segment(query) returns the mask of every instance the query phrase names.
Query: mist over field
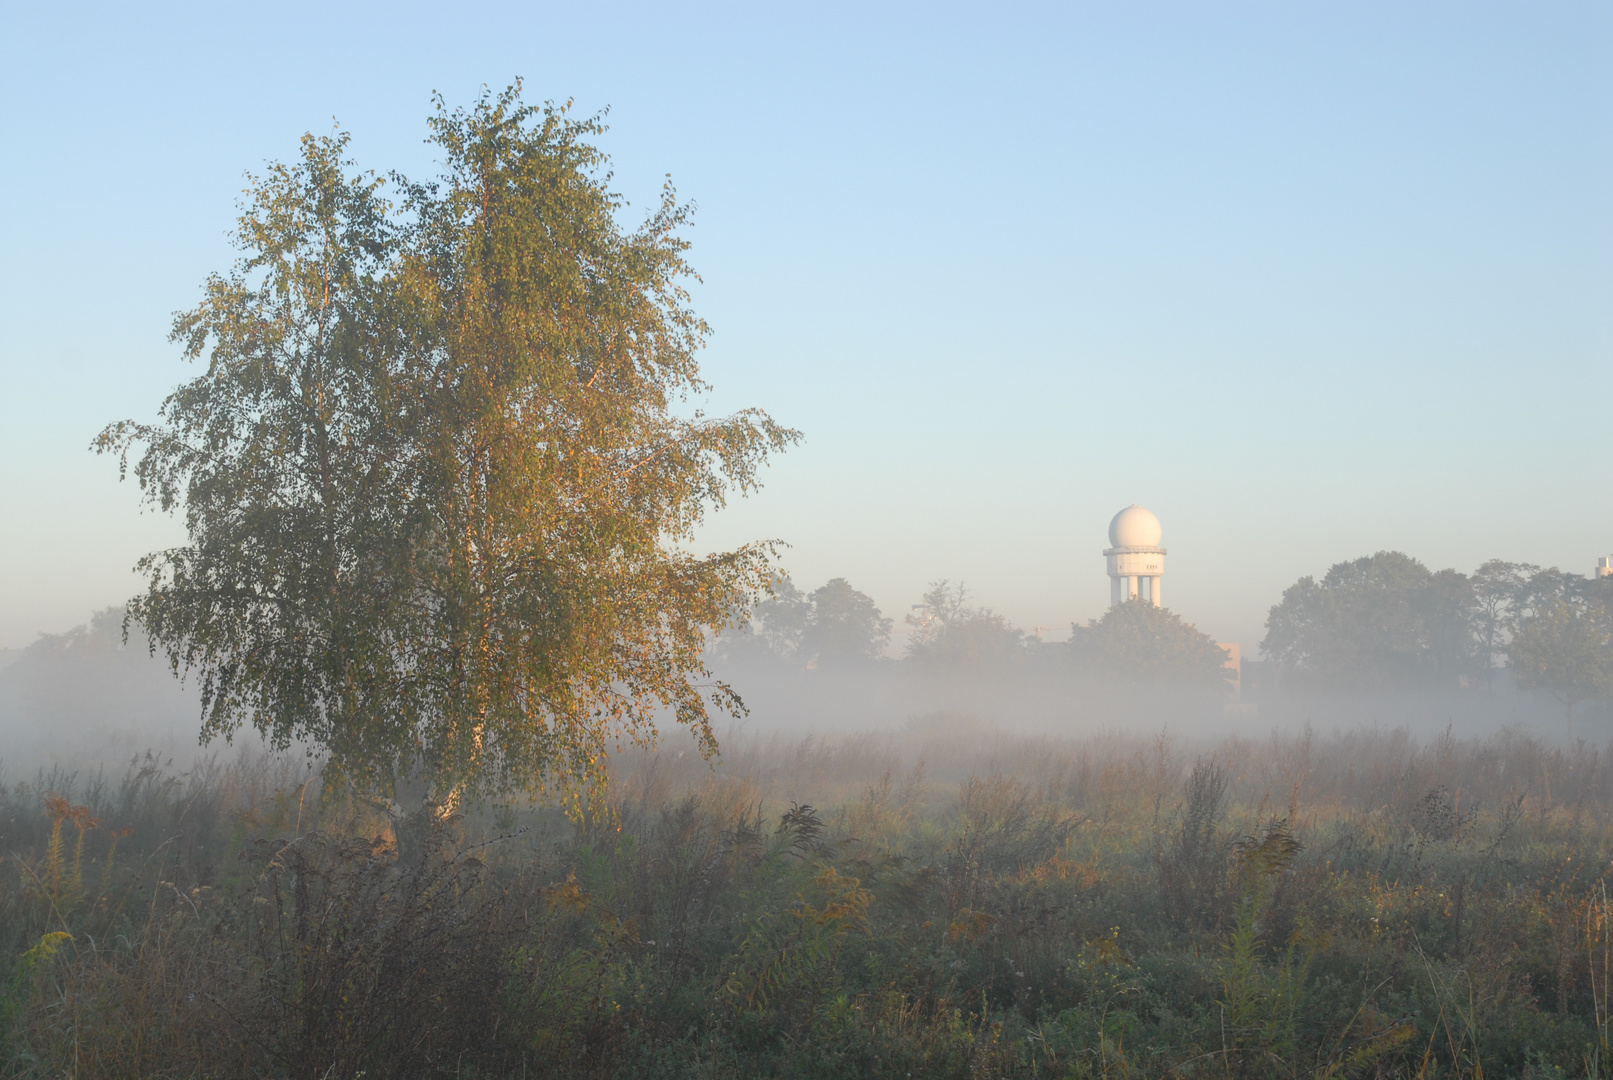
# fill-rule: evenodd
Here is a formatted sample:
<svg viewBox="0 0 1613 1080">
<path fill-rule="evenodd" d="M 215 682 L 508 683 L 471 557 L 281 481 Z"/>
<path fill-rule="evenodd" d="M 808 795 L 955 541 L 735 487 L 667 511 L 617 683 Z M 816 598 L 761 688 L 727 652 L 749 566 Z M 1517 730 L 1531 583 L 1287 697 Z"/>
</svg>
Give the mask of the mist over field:
<svg viewBox="0 0 1613 1080">
<path fill-rule="evenodd" d="M 881 6 L 389 5 L 385 12 L 291 0 L 272 9 L 10 5 L 0 16 L 8 157 L 0 183 L 0 735 L 0 1080 L 1497 1080 L 1606 1080 L 1613 1068 L 1613 417 L 1613 9 L 1604 3 Z"/>
<path fill-rule="evenodd" d="M 122 609 L 109 608 L 94 615 L 89 622 L 61 634 L 43 635 L 31 645 L 0 655 L 0 753 L 11 773 L 56 763 L 75 769 L 119 766 L 147 750 L 188 758 L 193 753 L 200 721 L 199 700 L 173 677 L 164 661 L 151 657 L 138 630 L 127 647 L 122 642 Z"/>
<path fill-rule="evenodd" d="M 1429 575 L 1416 564 L 1409 585 L 1372 584 L 1380 611 L 1350 626 L 1322 627 L 1335 643 L 1356 636 L 1324 681 L 1312 671 L 1325 656 L 1296 667 L 1249 649 L 1235 681 L 1216 677 L 1221 654 L 1186 662 L 1160 640 L 1123 642 L 1104 654 L 1101 620 L 1042 638 L 1011 625 L 960 587 L 940 583 L 905 619 L 903 640 L 892 645 L 894 622 L 842 578 L 809 593 L 782 576 L 749 621 L 722 629 L 708 647 L 709 680 L 729 683 L 743 702 L 742 715 L 714 714 L 724 747 L 736 738 L 769 740 L 832 739 L 945 728 L 970 737 L 1041 737 L 1065 740 L 1168 737 L 1181 747 L 1209 747 L 1225 739 L 1355 731 L 1400 732 L 1416 741 L 1448 736 L 1483 739 L 1506 730 L 1554 745 L 1613 739 L 1613 702 L 1593 687 L 1582 691 L 1570 723 L 1563 697 L 1548 683 L 1523 686 L 1503 647 L 1532 617 L 1528 592 L 1583 579 L 1534 568 L 1510 569 L 1510 598 L 1493 588 L 1481 599 L 1466 575 Z M 0 655 L 0 760 L 16 775 L 46 764 L 77 770 L 117 766 L 148 750 L 180 762 L 231 751 L 221 742 L 199 746 L 200 704 L 194 675 L 178 680 L 135 622 L 125 644 L 122 610 L 108 607 L 86 624 Z M 1410 592 L 1459 579 L 1444 633 L 1456 652 L 1435 660 L 1435 630 L 1403 624 Z M 673 742 L 682 744 L 673 716 L 663 713 L 658 722 Z M 262 748 L 260 736 L 249 728 L 236 733 L 242 746 Z M 1380 556 L 1359 561 L 1402 571 L 1402 565 Z"/>
<path fill-rule="evenodd" d="M 1613 749 L 1541 735 L 1528 722 L 1419 736 L 1408 725 L 1266 730 L 1156 700 L 1147 729 L 1076 721 L 1050 731 L 988 711 L 1002 688 L 978 681 L 985 708 L 806 733 L 759 703 L 755 721 L 723 730 L 715 767 L 680 730 L 656 748 L 612 755 L 607 782 L 582 801 L 467 809 L 446 830 L 323 781 L 301 756 L 247 752 L 91 766 L 0 772 L 0 825 L 12 856 L 0 902 L 0 949 L 23 958 L 30 993 L 9 998 L 8 1052 L 17 1075 L 147 1076 L 182 1071 L 224 1077 L 351 1074 L 597 1077 L 1173 1076 L 1209 1058 L 1217 1076 L 1262 1077 L 1308 1069 L 1339 1076 L 1420 1076 L 1433 1040 L 1453 1075 L 1597 1075 L 1604 965 L 1613 950 L 1601 869 L 1613 842 Z M 806 714 L 836 715 L 870 687 L 950 698 L 960 685 L 907 688 L 882 673 L 778 679 L 768 689 Z M 78 1020 L 64 1024 L 55 995 L 74 1002 Z"/>
<path fill-rule="evenodd" d="M 657 710 L 649 746 L 602 739 L 588 772 L 443 808 L 435 777 L 413 766 L 365 783 L 312 740 L 275 751 L 248 725 L 231 744 L 197 745 L 200 697 L 173 677 L 166 647 L 119 607 L 0 658 L 0 956 L 19 972 L 0 1003 L 6 1075 L 155 1076 L 818 1077 L 1426 1076 L 1432 1060 L 1453 1076 L 1598 1077 L 1613 1021 L 1605 1006 L 1613 938 L 1613 580 L 1493 559 L 1467 574 L 1382 550 L 1298 579 L 1273 601 L 1256 655 L 1232 655 L 1176 612 L 1138 596 L 1068 629 L 1018 627 L 961 584 L 937 580 L 896 620 L 844 577 L 817 585 L 777 573 L 708 630 L 686 679 L 708 702 L 715 743 L 669 706 Z"/>
</svg>

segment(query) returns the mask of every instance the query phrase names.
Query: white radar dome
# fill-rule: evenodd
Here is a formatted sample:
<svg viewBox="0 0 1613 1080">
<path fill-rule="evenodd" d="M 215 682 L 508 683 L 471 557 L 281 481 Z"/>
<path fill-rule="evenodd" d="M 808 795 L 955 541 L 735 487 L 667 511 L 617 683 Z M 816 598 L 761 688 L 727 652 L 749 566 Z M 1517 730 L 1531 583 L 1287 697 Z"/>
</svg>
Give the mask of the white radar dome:
<svg viewBox="0 0 1613 1080">
<path fill-rule="evenodd" d="M 1134 504 L 1116 514 L 1109 527 L 1110 545 L 1118 548 L 1159 547 L 1162 539 L 1162 529 L 1159 518 L 1148 510 Z"/>
</svg>

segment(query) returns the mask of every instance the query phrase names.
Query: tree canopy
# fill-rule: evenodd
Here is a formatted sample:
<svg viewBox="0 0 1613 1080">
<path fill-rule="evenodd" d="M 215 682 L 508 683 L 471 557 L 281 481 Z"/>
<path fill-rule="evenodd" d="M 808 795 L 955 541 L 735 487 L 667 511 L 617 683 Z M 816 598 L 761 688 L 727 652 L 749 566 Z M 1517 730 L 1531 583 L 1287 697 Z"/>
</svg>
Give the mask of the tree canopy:
<svg viewBox="0 0 1613 1080">
<path fill-rule="evenodd" d="M 1402 553 L 1386 551 L 1333 566 L 1320 583 L 1307 576 L 1288 589 L 1269 615 L 1262 650 L 1283 667 L 1289 685 L 1330 690 L 1404 690 L 1491 686 L 1494 672 L 1504 664 L 1512 669 L 1521 688 L 1546 691 L 1567 703 L 1570 713 L 1577 702 L 1613 696 L 1613 584 L 1558 570 L 1492 558 L 1469 576 L 1450 570 L 1434 572 Z"/>
<path fill-rule="evenodd" d="M 196 672 L 204 703 L 204 738 L 252 724 L 280 746 L 303 739 L 327 752 L 331 769 L 357 782 L 384 783 L 400 770 L 425 769 L 444 799 L 591 775 L 611 739 L 653 739 L 655 716 L 667 709 L 712 749 L 707 707 L 743 708 L 730 687 L 707 681 L 703 644 L 771 578 L 771 546 L 759 543 L 699 558 L 681 549 L 706 512 L 756 485 L 758 466 L 798 437 L 756 409 L 712 419 L 682 404 L 706 391 L 696 360 L 709 328 L 689 307 L 685 205 L 668 185 L 642 225 L 624 231 L 598 139 L 601 119 L 574 119 L 565 106 L 523 104 L 519 84 L 461 110 L 438 103 L 429 125 L 444 171 L 429 183 L 382 177 L 355 168 L 344 135 L 304 138 L 300 159 L 251 178 L 236 238 L 243 255 L 231 271 L 208 278 L 201 304 L 177 316 L 172 337 L 207 369 L 166 398 L 158 424 L 114 423 L 96 444 L 130 462 L 148 503 L 185 514 L 189 542 L 140 561 L 148 586 L 129 609 L 177 671 Z"/>
<path fill-rule="evenodd" d="M 1077 668 L 1106 681 L 1160 687 L 1225 689 L 1234 675 L 1226 665 L 1228 652 L 1175 613 L 1138 598 L 1109 608 L 1102 618 L 1092 620 L 1084 627 L 1074 627 L 1070 647 Z"/>
<path fill-rule="evenodd" d="M 1526 612 L 1530 580 L 1540 573 L 1540 567 L 1491 559 L 1476 569 L 1470 577 L 1473 597 L 1472 620 L 1476 653 L 1486 687 L 1492 685 L 1495 668 L 1505 661 L 1508 643 Z"/>
<path fill-rule="evenodd" d="M 813 663 L 834 665 L 876 659 L 882 655 L 892 630 L 892 620 L 884 616 L 871 598 L 855 588 L 844 578 L 834 578 L 810 594 L 811 608 L 801 645 Z"/>
<path fill-rule="evenodd" d="M 969 591 L 962 582 L 952 586 L 946 579 L 931 584 L 920 606 L 904 619 L 910 628 L 906 651 L 908 658 L 920 664 L 955 669 L 977 669 L 1004 666 L 1023 657 L 1024 633 L 996 611 L 971 604 Z"/>
<path fill-rule="evenodd" d="M 1581 579 L 1571 575 L 1552 575 L 1556 580 L 1541 580 L 1548 570 L 1531 578 L 1532 610 L 1520 623 L 1508 647 L 1509 659 L 1522 686 L 1545 691 L 1564 703 L 1571 724 L 1576 706 L 1583 701 L 1600 698 L 1613 699 L 1613 579 Z"/>
<path fill-rule="evenodd" d="M 1385 551 L 1332 566 L 1320 582 L 1307 575 L 1287 590 L 1268 616 L 1262 652 L 1282 665 L 1299 684 L 1332 689 L 1397 689 L 1454 687 L 1478 670 L 1478 650 L 1473 631 L 1474 597 L 1471 579 L 1450 569 L 1432 573 L 1421 562 L 1399 552 Z"/>
<path fill-rule="evenodd" d="M 875 660 L 882 657 L 892 629 L 892 620 L 883 616 L 873 599 L 853 587 L 845 578 L 835 578 L 809 593 L 802 592 L 787 575 L 781 575 L 772 583 L 772 595 L 755 606 L 754 619 L 741 625 L 741 632 L 750 634 L 751 648 L 772 659 L 803 668 L 834 667 Z M 746 639 L 731 637 L 730 643 Z M 730 659 L 737 654 L 727 650 Z"/>
</svg>

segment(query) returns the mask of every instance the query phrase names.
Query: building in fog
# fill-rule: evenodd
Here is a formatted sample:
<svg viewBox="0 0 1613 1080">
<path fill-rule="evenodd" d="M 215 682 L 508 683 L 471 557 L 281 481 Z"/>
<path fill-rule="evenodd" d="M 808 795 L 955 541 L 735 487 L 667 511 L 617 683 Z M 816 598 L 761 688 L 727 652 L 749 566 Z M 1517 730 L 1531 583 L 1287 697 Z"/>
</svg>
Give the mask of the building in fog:
<svg viewBox="0 0 1613 1080">
<path fill-rule="evenodd" d="M 1110 547 L 1104 551 L 1111 583 L 1111 605 L 1116 606 L 1130 599 L 1142 598 L 1162 607 L 1161 585 L 1165 550 L 1161 545 L 1162 529 L 1159 519 L 1151 512 L 1134 504 L 1116 514 L 1109 527 Z"/>
<path fill-rule="evenodd" d="M 1613 576 L 1613 556 L 1606 556 L 1598 559 L 1595 571 L 1595 577 L 1600 578 Z"/>
<path fill-rule="evenodd" d="M 1162 527 L 1157 515 L 1133 503 L 1115 515 L 1109 526 L 1110 547 L 1104 550 L 1111 584 L 1111 606 L 1117 606 L 1131 599 L 1141 599 L 1162 608 L 1162 581 L 1166 549 L 1161 546 Z M 1240 644 L 1217 642 L 1227 655 L 1223 665 L 1232 672 L 1231 686 L 1232 698 L 1242 695 L 1244 670 Z"/>
<path fill-rule="evenodd" d="M 1234 698 L 1241 697 L 1242 689 L 1242 674 L 1241 645 L 1237 643 L 1228 643 L 1218 642 L 1217 645 L 1226 652 L 1227 656 L 1223 666 L 1232 672 L 1231 691 Z"/>
</svg>

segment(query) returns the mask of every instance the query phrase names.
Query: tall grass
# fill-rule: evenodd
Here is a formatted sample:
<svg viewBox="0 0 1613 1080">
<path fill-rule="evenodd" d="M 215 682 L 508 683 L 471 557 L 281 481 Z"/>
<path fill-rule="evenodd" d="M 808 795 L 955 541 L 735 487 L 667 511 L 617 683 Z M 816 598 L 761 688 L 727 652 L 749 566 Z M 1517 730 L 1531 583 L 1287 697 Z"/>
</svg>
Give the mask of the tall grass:
<svg viewBox="0 0 1613 1080">
<path fill-rule="evenodd" d="M 51 772 L 5 783 L 0 797 L 0 1066 L 13 1077 L 1070 1076 L 1601 1076 L 1609 1069 L 1613 932 L 1606 880 L 1613 856 L 1613 784 L 1606 747 L 1551 748 L 1520 732 L 1419 742 L 1394 729 L 1184 745 L 1165 738 L 1029 739 L 932 717 L 899 734 L 801 740 L 730 738 L 716 767 L 675 745 L 618 757 L 610 784 L 569 814 L 546 804 L 484 808 L 445 824 L 326 790 L 304 761 L 252 756 L 179 770 L 148 757 L 118 775 Z"/>
</svg>

